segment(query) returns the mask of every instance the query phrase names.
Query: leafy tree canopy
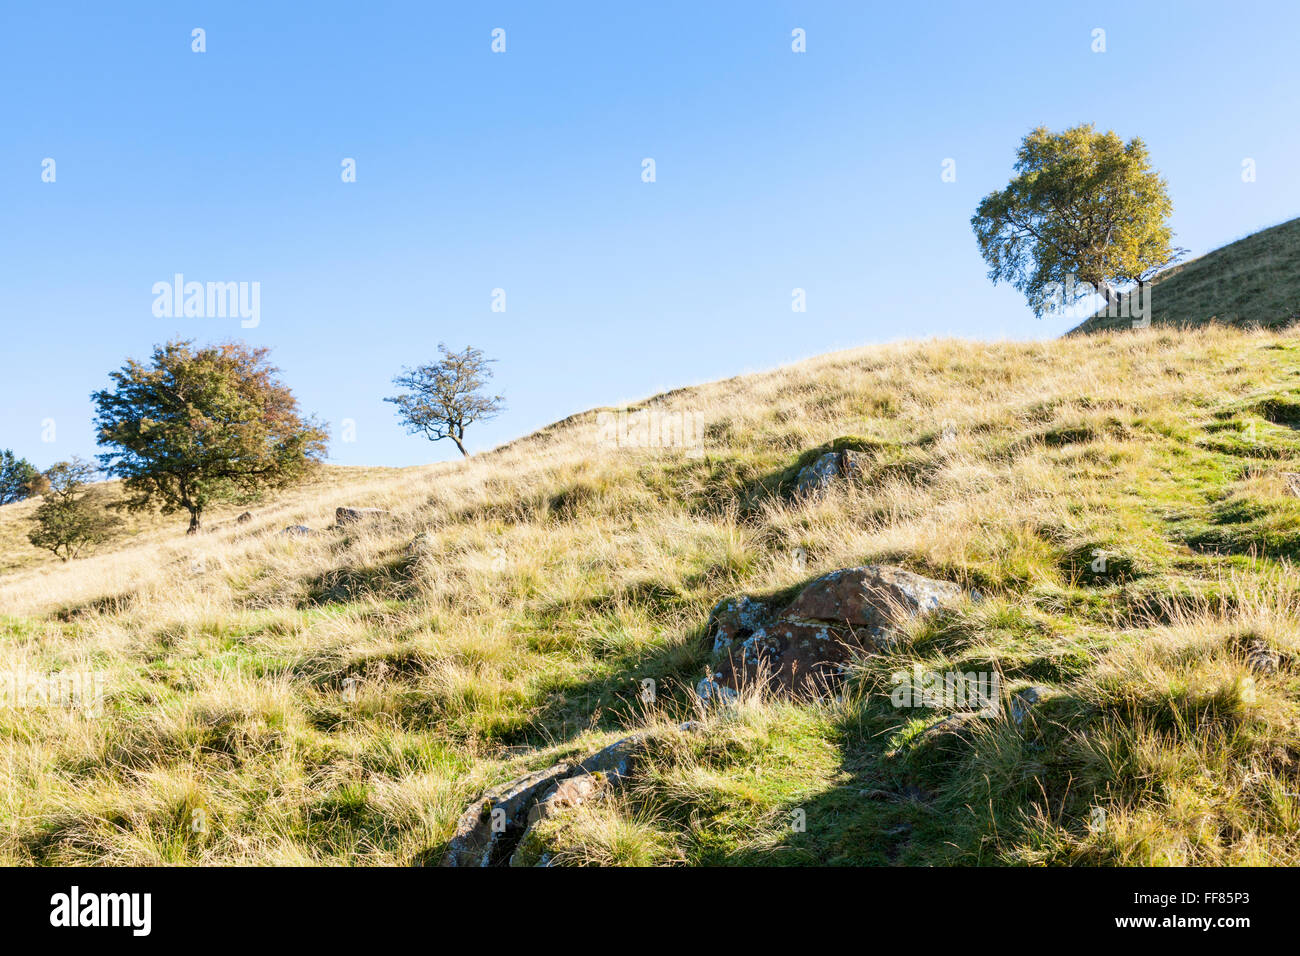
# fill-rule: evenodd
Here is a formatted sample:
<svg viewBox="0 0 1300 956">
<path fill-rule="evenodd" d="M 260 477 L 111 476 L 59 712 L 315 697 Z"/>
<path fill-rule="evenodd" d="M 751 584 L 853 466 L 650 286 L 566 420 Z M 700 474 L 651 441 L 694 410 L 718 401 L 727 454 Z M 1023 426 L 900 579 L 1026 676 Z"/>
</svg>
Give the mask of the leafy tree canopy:
<svg viewBox="0 0 1300 956">
<path fill-rule="evenodd" d="M 12 503 L 32 496 L 40 491 L 40 472 L 26 459 L 17 458 L 11 449 L 0 450 L 0 505 Z"/>
<path fill-rule="evenodd" d="M 87 549 L 111 539 L 120 522 L 116 517 L 109 514 L 99 501 L 97 495 L 87 487 L 96 477 L 96 469 L 90 464 L 75 457 L 70 461 L 57 463 L 44 473 L 46 483 L 42 501 L 33 514 L 34 526 L 27 537 L 34 546 L 49 550 L 66 562 L 76 557 Z"/>
<path fill-rule="evenodd" d="M 1126 144 L 1113 132 L 1099 133 L 1089 123 L 1056 134 L 1040 126 L 1025 137 L 1017 153 L 1016 175 L 1005 189 L 987 195 L 970 220 L 993 281 L 1008 281 L 1023 293 L 1037 316 L 1054 307 L 1073 305 L 1060 295 L 1064 286 L 1075 289 L 1075 300 L 1088 296 L 1085 282 L 1110 299 L 1119 287 L 1145 280 L 1186 253 L 1171 246 L 1172 232 L 1166 221 L 1172 210 L 1164 179 L 1152 168 L 1144 141 L 1135 137 Z"/>
<path fill-rule="evenodd" d="M 204 508 L 217 501 L 245 502 L 301 480 L 326 453 L 327 430 L 313 419 L 302 419 L 292 392 L 277 379 L 279 370 L 267 362 L 268 350 L 234 342 L 194 349 L 191 342 L 177 340 L 155 348 L 148 364 L 129 359 L 121 369 L 110 374 L 114 388 L 94 393 L 98 442 L 110 450 L 98 457 L 107 473 L 123 479 L 124 488 L 135 495 L 126 504 L 136 510 L 157 502 L 165 514 L 183 510 L 190 514 L 189 534 L 199 531 Z"/>
</svg>

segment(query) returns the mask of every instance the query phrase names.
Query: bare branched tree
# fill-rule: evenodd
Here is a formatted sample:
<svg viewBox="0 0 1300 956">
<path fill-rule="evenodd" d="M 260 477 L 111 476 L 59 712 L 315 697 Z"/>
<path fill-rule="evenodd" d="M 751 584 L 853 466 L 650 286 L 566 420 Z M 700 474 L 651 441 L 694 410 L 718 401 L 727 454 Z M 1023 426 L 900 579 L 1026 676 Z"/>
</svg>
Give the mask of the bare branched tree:
<svg viewBox="0 0 1300 956">
<path fill-rule="evenodd" d="M 469 457 L 463 442 L 466 427 L 478 421 L 490 420 L 504 409 L 503 396 L 485 395 L 484 390 L 492 374 L 489 364 L 494 360 L 484 358 L 481 351 L 468 346 L 462 352 L 452 352 L 439 342 L 440 361 L 405 370 L 392 382 L 410 391 L 384 400 L 398 406 L 399 416 L 411 434 L 424 434 L 431 442 L 450 437 L 464 456 Z"/>
</svg>

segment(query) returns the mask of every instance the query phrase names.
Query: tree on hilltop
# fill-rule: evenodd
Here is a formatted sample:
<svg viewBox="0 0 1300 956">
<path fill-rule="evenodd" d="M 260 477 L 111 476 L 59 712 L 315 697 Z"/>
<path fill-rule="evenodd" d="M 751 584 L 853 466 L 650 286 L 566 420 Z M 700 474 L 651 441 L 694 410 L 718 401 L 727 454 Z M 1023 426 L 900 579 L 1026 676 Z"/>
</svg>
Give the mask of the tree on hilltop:
<svg viewBox="0 0 1300 956">
<path fill-rule="evenodd" d="M 66 562 L 76 557 L 87 549 L 111 539 L 120 522 L 103 507 L 100 494 L 88 488 L 96 475 L 96 468 L 75 456 L 71 461 L 57 463 L 43 474 L 47 483 L 42 502 L 33 513 L 34 526 L 27 537 L 34 546 L 49 550 Z"/>
<path fill-rule="evenodd" d="M 188 534 L 199 532 L 204 509 L 218 501 L 244 503 L 302 480 L 326 454 L 327 430 L 313 419 L 300 417 L 296 398 L 277 378 L 279 370 L 268 363 L 269 350 L 236 342 L 194 349 L 190 341 L 177 340 L 155 348 L 148 364 L 131 359 L 110 376 L 116 387 L 93 393 L 99 444 L 110 449 L 99 457 L 106 473 L 120 478 L 133 497 L 125 503 L 129 509 L 144 509 L 157 502 L 165 514 L 183 510 L 190 515 Z"/>
<path fill-rule="evenodd" d="M 468 346 L 461 352 L 451 352 L 442 342 L 437 346 L 442 356 L 439 361 L 403 371 L 392 383 L 411 391 L 385 400 L 398 406 L 399 416 L 410 434 L 423 434 L 432 441 L 450 438 L 466 458 L 468 453 L 463 443 L 465 429 L 474 422 L 490 420 L 504 409 L 503 396 L 484 393 L 493 371 L 488 367 L 493 360 L 484 358 L 481 351 Z"/>
<path fill-rule="evenodd" d="M 994 192 L 982 199 L 971 222 L 992 281 L 1008 281 L 1024 294 L 1035 314 L 1075 304 L 1061 291 L 1071 289 L 1075 302 L 1090 295 L 1085 283 L 1110 301 L 1120 286 L 1144 281 L 1186 253 L 1171 246 L 1172 232 L 1166 221 L 1173 210 L 1164 179 L 1152 168 L 1145 144 L 1137 137 L 1125 143 L 1113 132 L 1099 133 L 1088 123 L 1055 134 L 1041 127 L 1026 135 L 1017 153 L 1016 175 L 1004 190 Z"/>
<path fill-rule="evenodd" d="M 19 458 L 9 449 L 0 450 L 0 505 L 13 503 L 40 493 L 42 486 L 38 469 L 25 459 Z"/>
</svg>

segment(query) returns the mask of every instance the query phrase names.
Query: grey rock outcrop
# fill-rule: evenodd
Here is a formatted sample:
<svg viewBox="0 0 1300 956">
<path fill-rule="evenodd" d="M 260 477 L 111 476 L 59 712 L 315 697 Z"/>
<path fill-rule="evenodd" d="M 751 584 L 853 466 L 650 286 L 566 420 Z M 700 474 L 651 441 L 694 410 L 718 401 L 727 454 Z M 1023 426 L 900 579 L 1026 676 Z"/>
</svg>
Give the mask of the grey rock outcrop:
<svg viewBox="0 0 1300 956">
<path fill-rule="evenodd" d="M 461 817 L 443 860 L 443 866 L 507 866 L 518 844 L 532 824 L 564 809 L 580 805 L 608 787 L 615 786 L 630 774 L 635 760 L 645 747 L 649 735 L 638 733 L 621 739 L 580 761 L 559 763 L 552 767 L 531 773 L 489 791 L 471 805 Z"/>
<path fill-rule="evenodd" d="M 427 553 L 431 548 L 433 544 L 433 538 L 426 532 L 419 532 L 413 538 L 406 547 L 406 554 L 410 557 L 418 557 Z"/>
<path fill-rule="evenodd" d="M 391 517 L 391 512 L 384 509 L 370 508 L 337 507 L 336 512 L 336 525 L 342 526 L 361 523 Z"/>
<path fill-rule="evenodd" d="M 1031 709 L 1045 699 L 1051 693 L 1046 687 L 1034 685 L 1017 692 L 1012 698 L 1010 707 L 1012 720 L 1017 726 L 1021 725 Z"/>
<path fill-rule="evenodd" d="M 823 493 L 838 479 L 861 480 L 865 477 L 867 460 L 865 455 L 855 451 L 847 450 L 825 452 L 813 462 L 801 468 L 796 477 L 794 492 L 796 497 L 814 497 Z"/>
<path fill-rule="evenodd" d="M 1270 648 L 1266 642 L 1259 638 L 1254 638 L 1246 645 L 1246 661 L 1249 668 L 1257 674 L 1268 675 L 1276 673 L 1281 662 L 1281 655 L 1276 651 Z"/>
</svg>

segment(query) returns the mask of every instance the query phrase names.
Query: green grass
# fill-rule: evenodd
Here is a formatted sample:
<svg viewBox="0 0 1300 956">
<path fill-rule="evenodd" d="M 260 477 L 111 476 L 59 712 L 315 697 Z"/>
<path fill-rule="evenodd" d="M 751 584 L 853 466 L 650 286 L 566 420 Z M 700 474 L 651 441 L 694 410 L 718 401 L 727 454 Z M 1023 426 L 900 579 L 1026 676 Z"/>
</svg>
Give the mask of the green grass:
<svg viewBox="0 0 1300 956">
<path fill-rule="evenodd" d="M 1300 219 L 1294 219 L 1260 231 L 1200 257 L 1165 270 L 1154 279 L 1151 287 L 1152 323 L 1158 325 L 1192 326 L 1211 321 L 1238 326 L 1283 327 L 1300 319 Z M 1108 317 L 1102 311 L 1075 328 L 1071 333 L 1088 333 L 1108 329 L 1132 328 L 1132 318 Z"/>
<path fill-rule="evenodd" d="M 155 517 L 143 534 L 69 566 L 21 555 L 16 536 L 2 540 L 0 672 L 94 669 L 106 676 L 103 715 L 91 719 L 53 706 L 0 707 L 0 861 L 18 864 L 404 864 L 438 862 L 458 816 L 484 788 L 593 750 L 635 728 L 654 729 L 654 744 L 621 792 L 550 821 L 530 836 L 521 858 L 564 864 L 638 865 L 1299 863 L 1300 576 L 1295 569 L 1300 506 L 1281 473 L 1300 470 L 1300 355 L 1293 336 L 1218 327 L 1112 334 L 1028 344 L 919 343 L 833 355 L 768 374 L 683 391 L 658 403 L 700 410 L 709 422 L 702 452 L 599 450 L 592 416 L 579 416 L 499 452 L 436 468 L 339 474 L 259 508 L 250 526 L 222 522 L 197 539 Z M 733 594 L 790 594 L 821 572 L 869 562 L 896 564 L 980 590 L 983 599 L 912 625 L 889 652 L 861 659 L 837 699 L 797 703 L 749 695 L 736 708 L 701 712 L 690 691 L 709 657 L 703 630 L 712 605 Z M 1026 718 L 940 724 L 948 711 L 891 704 L 892 675 L 912 669 L 997 672 L 1008 696 L 1035 684 L 1047 693 Z M 867 478 L 803 502 L 786 496 L 799 466 L 839 446 L 862 452 Z M 393 522 L 298 540 L 276 533 L 291 522 L 324 529 L 342 503 L 391 508 Z M 1280 655 L 1275 672 L 1253 672 L 1247 658 L 1260 642 Z M 658 691 L 653 705 L 639 699 L 647 679 Z"/>
</svg>

